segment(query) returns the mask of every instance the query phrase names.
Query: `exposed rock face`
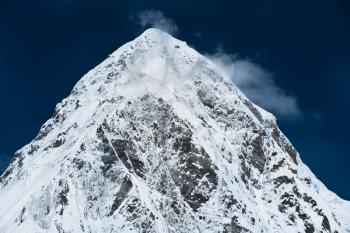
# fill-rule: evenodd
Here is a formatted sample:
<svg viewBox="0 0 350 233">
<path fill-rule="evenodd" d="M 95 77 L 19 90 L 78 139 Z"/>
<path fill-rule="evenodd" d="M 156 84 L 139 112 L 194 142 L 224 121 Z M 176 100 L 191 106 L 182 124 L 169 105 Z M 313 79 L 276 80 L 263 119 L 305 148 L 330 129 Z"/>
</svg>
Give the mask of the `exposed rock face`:
<svg viewBox="0 0 350 233">
<path fill-rule="evenodd" d="M 350 203 L 342 200 L 325 188 L 302 162 L 297 152 L 276 125 L 274 117 L 248 100 L 223 73 L 208 60 L 181 42 L 156 29 L 150 29 L 133 41 L 123 46 L 81 79 L 67 98 L 57 105 L 53 117 L 43 125 L 37 137 L 30 143 L 17 152 L 10 166 L 0 178 L 0 232 L 52 232 L 63 233 L 90 232 L 94 233 L 127 232 L 198 232 L 257 233 L 306 232 L 341 233 L 350 232 Z"/>
</svg>

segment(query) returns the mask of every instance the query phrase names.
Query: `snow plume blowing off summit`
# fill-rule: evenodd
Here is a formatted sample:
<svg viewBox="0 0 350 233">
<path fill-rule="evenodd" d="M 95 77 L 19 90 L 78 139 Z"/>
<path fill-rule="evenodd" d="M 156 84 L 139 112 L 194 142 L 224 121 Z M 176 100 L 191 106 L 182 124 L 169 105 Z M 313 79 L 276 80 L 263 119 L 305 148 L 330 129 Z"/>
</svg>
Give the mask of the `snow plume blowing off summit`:
<svg viewBox="0 0 350 233">
<path fill-rule="evenodd" d="M 87 73 L 74 87 L 70 95 L 57 105 L 53 115 L 41 128 L 37 136 L 33 141 L 16 152 L 13 160 L 0 179 L 0 232 L 55 233 L 69 232 L 74 233 L 90 232 L 94 233 L 127 232 L 174 232 L 281 233 L 317 233 L 350 233 L 350 203 L 341 199 L 325 187 L 303 163 L 298 153 L 277 126 L 273 115 L 252 103 L 232 82 L 230 78 L 212 62 L 182 42 L 157 29 L 148 29 L 136 39 L 122 46 L 99 65 Z"/>
</svg>

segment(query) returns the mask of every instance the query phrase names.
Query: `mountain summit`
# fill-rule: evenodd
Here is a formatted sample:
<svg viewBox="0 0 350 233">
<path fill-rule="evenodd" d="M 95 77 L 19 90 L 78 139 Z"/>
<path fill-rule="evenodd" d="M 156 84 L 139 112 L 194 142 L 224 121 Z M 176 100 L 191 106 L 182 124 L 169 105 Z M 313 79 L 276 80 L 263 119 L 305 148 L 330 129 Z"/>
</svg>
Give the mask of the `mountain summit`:
<svg viewBox="0 0 350 233">
<path fill-rule="evenodd" d="M 69 96 L 56 106 L 53 116 L 42 127 L 34 140 L 15 153 L 14 158 L 9 167 L 0 178 L 0 233 L 25 233 L 109 233 L 113 232 L 202 233 L 224 232 L 231 233 L 321 233 L 350 233 L 350 203 L 341 199 L 327 189 L 302 162 L 296 150 L 278 128 L 274 116 L 253 104 L 230 80 L 225 74 L 209 60 L 182 42 L 157 29 L 148 29 L 136 39 L 122 46 L 99 65 L 87 73 L 76 85 Z"/>
</svg>

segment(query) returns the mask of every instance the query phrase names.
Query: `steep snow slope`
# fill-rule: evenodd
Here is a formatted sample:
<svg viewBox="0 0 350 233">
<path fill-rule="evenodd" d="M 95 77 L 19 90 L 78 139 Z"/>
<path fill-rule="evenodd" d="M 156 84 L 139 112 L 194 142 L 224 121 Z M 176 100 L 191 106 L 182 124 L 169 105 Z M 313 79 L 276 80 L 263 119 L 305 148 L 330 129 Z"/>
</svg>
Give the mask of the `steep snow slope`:
<svg viewBox="0 0 350 233">
<path fill-rule="evenodd" d="M 301 161 L 298 154 L 288 140 L 277 127 L 274 117 L 248 100 L 215 65 L 182 42 L 156 29 L 149 29 L 133 41 L 126 44 L 81 79 L 67 98 L 57 105 L 53 117 L 46 122 L 35 139 L 15 154 L 15 158 L 0 180 L 0 232 L 55 232 L 91 232 L 95 233 L 126 232 L 247 232 L 261 233 L 324 232 L 341 233 L 350 232 L 350 203 L 342 200 L 324 186 Z"/>
</svg>

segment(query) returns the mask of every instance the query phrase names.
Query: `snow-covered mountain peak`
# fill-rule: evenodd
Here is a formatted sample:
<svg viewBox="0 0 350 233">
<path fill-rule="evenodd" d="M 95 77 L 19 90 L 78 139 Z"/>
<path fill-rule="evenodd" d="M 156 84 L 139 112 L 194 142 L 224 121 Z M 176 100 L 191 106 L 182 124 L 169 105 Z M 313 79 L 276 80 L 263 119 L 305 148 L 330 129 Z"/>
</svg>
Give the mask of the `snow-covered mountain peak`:
<svg viewBox="0 0 350 233">
<path fill-rule="evenodd" d="M 161 69 L 167 69 L 172 68 L 171 73 L 177 72 L 175 77 L 171 77 L 172 79 L 189 78 L 184 76 L 195 68 L 194 64 L 199 63 L 204 63 L 212 68 L 215 66 L 206 58 L 193 49 L 188 46 L 186 42 L 176 39 L 166 32 L 159 30 L 161 29 L 151 28 L 147 30 L 134 40 L 123 46 L 111 55 L 111 57 L 119 61 L 121 53 L 126 54 L 132 57 L 134 56 L 134 62 L 136 59 L 136 66 L 141 66 L 140 69 L 145 72 L 148 76 L 158 79 L 165 76 L 165 70 L 158 70 Z M 226 77 L 222 77 L 228 81 L 230 80 Z"/>
<path fill-rule="evenodd" d="M 165 41 L 169 43 L 175 43 L 180 41 L 169 34 L 166 32 L 156 28 L 147 28 L 138 38 L 137 36 L 136 40 L 142 40 L 145 38 L 151 39 L 152 40 L 156 42 L 164 44 Z"/>
<path fill-rule="evenodd" d="M 135 38 L 133 42 L 138 43 L 143 43 L 147 46 L 151 45 L 155 46 L 166 47 L 166 49 L 172 50 L 174 48 L 179 49 L 192 50 L 192 53 L 200 55 L 195 51 L 193 50 L 188 47 L 186 42 L 180 40 L 174 37 L 168 33 L 159 29 L 155 28 L 150 28 L 146 30 L 141 34 L 141 35 L 136 38 Z M 150 49 L 153 47 L 147 47 Z"/>
<path fill-rule="evenodd" d="M 148 29 L 136 39 L 122 46 L 104 61 L 85 75 L 73 89 L 70 95 L 57 105 L 53 115 L 41 128 L 36 138 L 17 152 L 10 166 L 0 178 L 0 232 L 100 232 L 250 232 L 257 233 L 306 232 L 341 233 L 350 232 L 350 204 L 326 189 L 303 163 L 294 147 L 278 128 L 272 115 L 255 105 L 213 64 L 186 44 L 157 29 Z"/>
</svg>

